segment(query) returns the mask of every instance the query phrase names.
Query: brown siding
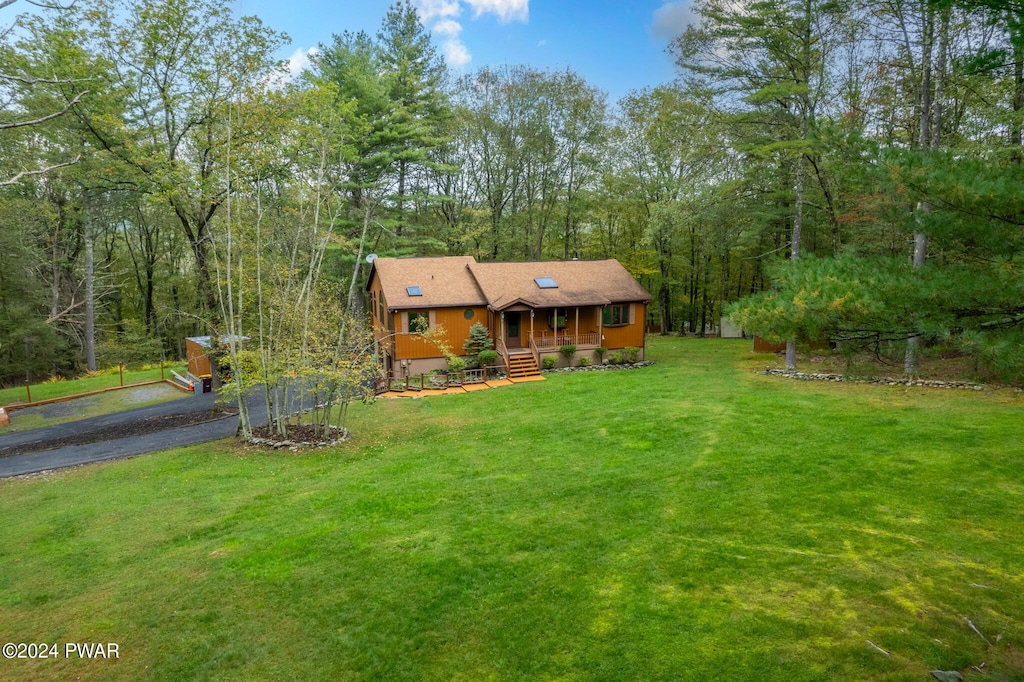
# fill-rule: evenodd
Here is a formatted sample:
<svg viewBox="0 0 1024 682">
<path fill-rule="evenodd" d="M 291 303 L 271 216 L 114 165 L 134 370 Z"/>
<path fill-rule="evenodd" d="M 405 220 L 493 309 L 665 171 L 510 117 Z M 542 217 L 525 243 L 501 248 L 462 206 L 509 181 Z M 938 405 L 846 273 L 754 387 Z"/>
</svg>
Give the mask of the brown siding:
<svg viewBox="0 0 1024 682">
<path fill-rule="evenodd" d="M 380 315 L 381 303 L 383 300 L 385 308 L 385 315 L 390 318 L 386 308 L 386 303 L 379 279 L 375 273 L 373 279 L 370 284 L 368 296 L 369 300 L 371 328 L 373 329 L 375 339 L 379 341 L 384 341 L 384 350 L 390 350 L 390 344 L 386 338 L 390 333 L 390 319 L 381 319 Z"/>
<path fill-rule="evenodd" d="M 209 357 L 206 355 L 207 349 L 194 341 L 190 339 L 186 339 L 186 344 L 188 371 L 195 376 L 200 377 L 211 375 L 211 365 Z"/>
<path fill-rule="evenodd" d="M 604 339 L 603 346 L 610 349 L 619 349 L 631 346 L 640 348 L 644 348 L 644 321 L 646 317 L 646 305 L 642 303 L 631 304 L 630 324 L 623 326 L 604 326 L 603 331 Z"/>
<path fill-rule="evenodd" d="M 778 353 L 786 350 L 786 342 L 781 342 L 775 343 L 769 342 L 759 336 L 755 335 L 753 342 L 753 351 L 760 353 Z"/>
<path fill-rule="evenodd" d="M 487 309 L 483 307 L 470 307 L 474 312 L 473 319 L 467 320 L 464 315 L 465 307 L 443 308 L 429 311 L 433 324 L 444 328 L 445 333 L 442 339 L 452 353 L 460 356 L 463 352 L 462 345 L 468 337 L 470 326 L 478 321 L 487 326 Z M 443 357 L 443 352 L 435 345 L 413 334 L 399 334 L 395 340 L 395 360 Z M 405 329 L 407 311 L 395 311 L 395 321 L 396 329 Z"/>
</svg>

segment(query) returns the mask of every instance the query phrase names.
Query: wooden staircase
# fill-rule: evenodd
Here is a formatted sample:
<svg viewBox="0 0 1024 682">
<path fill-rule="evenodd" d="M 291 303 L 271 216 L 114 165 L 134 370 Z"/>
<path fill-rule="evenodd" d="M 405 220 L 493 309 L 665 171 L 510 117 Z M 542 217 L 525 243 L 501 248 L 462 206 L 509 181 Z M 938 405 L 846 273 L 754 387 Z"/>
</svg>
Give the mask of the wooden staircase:
<svg viewBox="0 0 1024 682">
<path fill-rule="evenodd" d="M 519 353 L 509 354 L 508 358 L 509 378 L 512 379 L 534 376 L 539 376 L 541 373 L 532 353 L 527 352 L 525 353 Z"/>
</svg>

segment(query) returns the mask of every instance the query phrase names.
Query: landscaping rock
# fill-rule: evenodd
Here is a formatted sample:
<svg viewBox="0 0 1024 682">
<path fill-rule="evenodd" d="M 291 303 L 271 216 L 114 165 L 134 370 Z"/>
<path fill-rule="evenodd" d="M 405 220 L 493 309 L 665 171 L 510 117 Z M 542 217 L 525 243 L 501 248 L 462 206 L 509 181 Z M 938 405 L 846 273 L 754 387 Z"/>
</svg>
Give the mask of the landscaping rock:
<svg viewBox="0 0 1024 682">
<path fill-rule="evenodd" d="M 987 387 L 972 382 L 910 379 L 903 379 L 888 377 L 870 378 L 866 379 L 848 378 L 842 375 L 822 373 L 810 373 L 773 368 L 767 368 L 760 374 L 777 376 L 806 381 L 824 381 L 882 385 L 893 386 L 924 387 L 954 389 L 966 389 L 978 391 L 983 391 Z"/>
<path fill-rule="evenodd" d="M 958 671 L 945 671 L 933 670 L 929 673 L 934 677 L 942 682 L 962 682 L 963 677 Z"/>
<path fill-rule="evenodd" d="M 548 370 L 544 372 L 561 373 L 575 372 L 596 371 L 611 371 L 637 369 L 653 365 L 654 361 L 643 361 L 630 364 L 608 365 L 594 365 L 583 367 L 565 367 Z"/>
</svg>

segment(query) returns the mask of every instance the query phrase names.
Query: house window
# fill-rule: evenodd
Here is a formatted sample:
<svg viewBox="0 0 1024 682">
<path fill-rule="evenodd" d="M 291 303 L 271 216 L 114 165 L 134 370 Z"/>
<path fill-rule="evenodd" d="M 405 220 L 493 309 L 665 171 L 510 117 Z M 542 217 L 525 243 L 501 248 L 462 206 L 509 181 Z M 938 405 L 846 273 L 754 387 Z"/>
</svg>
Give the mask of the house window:
<svg viewBox="0 0 1024 682">
<path fill-rule="evenodd" d="M 420 312 L 408 312 L 408 330 L 412 333 L 421 333 L 427 331 L 429 328 L 429 313 L 425 311 Z"/>
<path fill-rule="evenodd" d="M 544 289 L 549 289 L 558 288 L 556 281 L 550 277 L 535 277 L 535 282 L 539 288 Z"/>
<path fill-rule="evenodd" d="M 475 313 L 473 309 L 467 308 L 464 312 L 464 318 L 467 320 L 472 320 L 474 317 Z"/>
<path fill-rule="evenodd" d="M 378 298 L 379 314 L 379 318 L 383 326 L 387 320 L 385 309 L 384 300 L 382 294 Z"/>
<path fill-rule="evenodd" d="M 629 325 L 629 304 L 618 304 L 607 306 L 603 309 L 603 325 L 612 326 Z"/>
<path fill-rule="evenodd" d="M 569 313 L 568 309 L 559 309 L 549 309 L 547 313 L 547 321 L 549 328 L 555 329 L 555 323 L 557 322 L 558 329 L 562 329 L 566 328 Z"/>
<path fill-rule="evenodd" d="M 405 288 L 407 289 L 407 294 L 411 297 L 419 297 L 423 295 L 422 292 L 421 287 L 417 286 L 409 286 Z"/>
</svg>

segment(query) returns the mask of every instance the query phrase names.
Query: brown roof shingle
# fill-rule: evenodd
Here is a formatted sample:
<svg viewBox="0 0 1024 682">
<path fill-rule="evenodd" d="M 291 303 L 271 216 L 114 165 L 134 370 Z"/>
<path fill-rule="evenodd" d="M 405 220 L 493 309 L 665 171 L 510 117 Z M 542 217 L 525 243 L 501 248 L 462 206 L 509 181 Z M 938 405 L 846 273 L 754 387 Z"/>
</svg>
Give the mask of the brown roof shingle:
<svg viewBox="0 0 1024 682">
<path fill-rule="evenodd" d="M 467 267 L 476 262 L 470 255 L 450 257 L 403 258 L 378 258 L 373 263 L 373 270 L 378 274 L 387 304 L 390 309 L 407 309 L 458 306 L 482 306 L 488 303 Z M 423 296 L 410 296 L 406 290 L 411 286 L 419 286 Z"/>
<path fill-rule="evenodd" d="M 501 310 L 521 302 L 537 308 L 600 305 L 621 302 L 650 301 L 650 295 L 616 259 L 595 261 L 560 261 L 501 263 L 473 263 L 469 267 L 488 302 L 494 309 Z M 540 288 L 534 280 L 540 277 L 549 277 L 555 280 L 557 288 Z"/>
<path fill-rule="evenodd" d="M 470 256 L 420 258 L 380 258 L 374 261 L 372 273 L 377 272 L 389 309 L 402 309 L 489 305 L 498 311 L 520 303 L 537 308 L 601 305 L 626 302 L 649 301 L 651 296 L 617 260 L 478 263 Z M 549 277 L 555 280 L 557 288 L 540 289 L 535 280 L 540 277 Z M 423 296 L 410 296 L 407 291 L 408 286 L 419 286 Z"/>
</svg>

